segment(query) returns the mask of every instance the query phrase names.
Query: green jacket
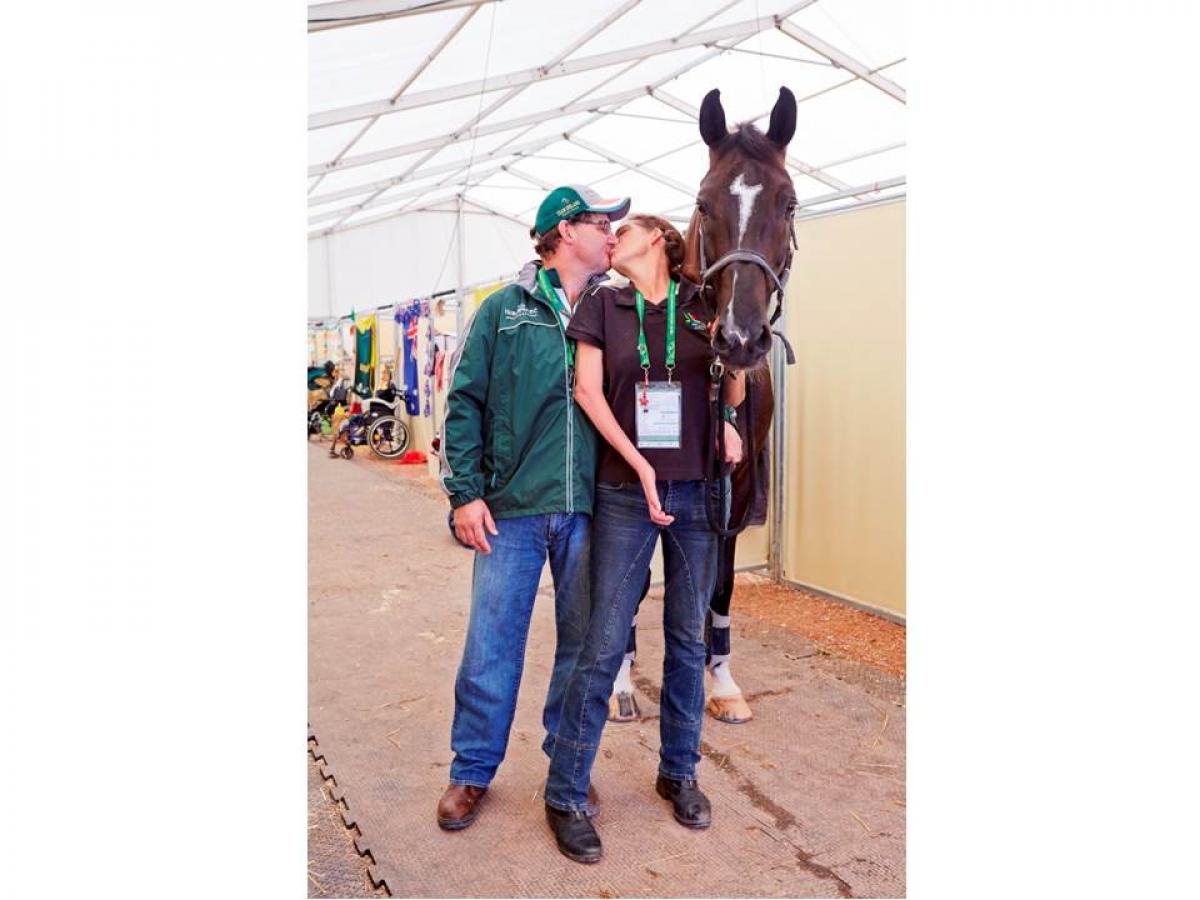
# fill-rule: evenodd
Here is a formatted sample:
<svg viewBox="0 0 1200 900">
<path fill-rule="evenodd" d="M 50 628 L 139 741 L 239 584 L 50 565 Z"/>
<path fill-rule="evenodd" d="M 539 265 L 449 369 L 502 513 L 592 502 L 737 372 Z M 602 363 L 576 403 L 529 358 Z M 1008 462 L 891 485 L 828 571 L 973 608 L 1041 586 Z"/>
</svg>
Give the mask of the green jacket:
<svg viewBox="0 0 1200 900">
<path fill-rule="evenodd" d="M 558 512 L 592 513 L 598 439 L 587 417 L 573 399 L 573 372 L 568 364 L 567 339 L 558 325 L 557 314 L 535 285 L 536 266 L 527 264 L 517 281 L 488 296 L 470 320 L 450 360 L 448 399 L 440 453 L 441 483 L 455 508 L 482 496 L 495 519 Z"/>
</svg>

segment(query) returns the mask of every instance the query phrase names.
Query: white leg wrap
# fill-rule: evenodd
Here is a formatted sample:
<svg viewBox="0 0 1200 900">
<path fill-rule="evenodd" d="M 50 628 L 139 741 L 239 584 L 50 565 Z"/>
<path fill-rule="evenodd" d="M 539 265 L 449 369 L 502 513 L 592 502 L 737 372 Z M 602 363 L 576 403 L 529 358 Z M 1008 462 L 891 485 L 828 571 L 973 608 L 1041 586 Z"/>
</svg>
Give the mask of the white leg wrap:
<svg viewBox="0 0 1200 900">
<path fill-rule="evenodd" d="M 634 655 L 633 653 L 628 653 L 625 657 L 614 681 L 613 689 L 613 693 L 633 693 L 633 688 L 630 675 L 630 670 Z"/>
<path fill-rule="evenodd" d="M 713 656 L 708 667 L 713 678 L 712 691 L 712 696 L 724 697 L 733 696 L 741 693 L 740 689 L 734 680 L 730 668 L 730 655 Z"/>
<path fill-rule="evenodd" d="M 709 669 L 713 677 L 713 685 L 712 692 L 713 696 L 726 697 L 740 693 L 740 689 L 732 677 L 730 666 L 731 654 L 718 655 L 714 653 L 709 662 Z M 714 631 L 721 630 L 729 631 L 731 623 L 731 617 L 713 612 L 711 616 L 711 626 Z"/>
</svg>

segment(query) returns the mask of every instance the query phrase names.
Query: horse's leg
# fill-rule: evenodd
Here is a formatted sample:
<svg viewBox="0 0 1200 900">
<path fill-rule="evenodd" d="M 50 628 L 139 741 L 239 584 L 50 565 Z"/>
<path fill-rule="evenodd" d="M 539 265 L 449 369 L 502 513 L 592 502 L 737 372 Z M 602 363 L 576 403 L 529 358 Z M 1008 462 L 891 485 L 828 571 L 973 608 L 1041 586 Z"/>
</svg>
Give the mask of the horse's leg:
<svg viewBox="0 0 1200 900">
<path fill-rule="evenodd" d="M 734 566 L 737 535 L 721 540 L 717 582 L 706 621 L 706 640 L 708 647 L 708 669 L 711 676 L 711 692 L 705 708 L 717 720 L 731 724 L 741 724 L 750 720 L 753 715 L 731 673 L 730 606 L 734 583 Z"/>
<path fill-rule="evenodd" d="M 629 633 L 624 659 L 614 681 L 613 687 L 609 702 L 609 721 L 618 722 L 637 721 L 640 717 L 640 710 L 637 704 L 630 675 L 631 667 L 636 656 L 636 622 L 637 612 L 649 589 L 650 583 L 650 573 L 648 569 L 642 593 Z"/>
</svg>

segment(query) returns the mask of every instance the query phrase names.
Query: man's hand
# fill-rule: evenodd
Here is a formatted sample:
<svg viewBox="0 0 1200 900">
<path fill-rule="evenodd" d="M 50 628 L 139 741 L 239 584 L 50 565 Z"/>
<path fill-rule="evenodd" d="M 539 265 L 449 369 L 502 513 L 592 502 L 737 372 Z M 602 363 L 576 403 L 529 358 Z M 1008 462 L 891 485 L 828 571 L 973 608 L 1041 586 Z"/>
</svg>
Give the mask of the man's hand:
<svg viewBox="0 0 1200 900">
<path fill-rule="evenodd" d="M 485 534 L 498 535 L 498 531 L 491 514 L 484 500 L 480 497 L 453 510 L 455 533 L 459 540 L 485 554 L 491 554 L 491 549 Z"/>
</svg>

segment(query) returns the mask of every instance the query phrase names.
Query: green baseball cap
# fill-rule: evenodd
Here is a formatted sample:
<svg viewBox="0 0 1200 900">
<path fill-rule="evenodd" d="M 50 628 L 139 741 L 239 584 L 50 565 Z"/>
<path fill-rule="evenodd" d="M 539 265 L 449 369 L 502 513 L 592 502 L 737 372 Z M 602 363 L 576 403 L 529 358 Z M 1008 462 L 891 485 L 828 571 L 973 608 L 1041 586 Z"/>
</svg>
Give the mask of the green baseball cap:
<svg viewBox="0 0 1200 900">
<path fill-rule="evenodd" d="M 556 188 L 549 193 L 539 206 L 535 224 L 536 233 L 540 236 L 555 228 L 558 222 L 566 220 L 585 212 L 603 213 L 611 220 L 616 220 L 624 217 L 628 213 L 631 202 L 629 198 L 613 199 L 603 199 L 591 188 L 581 185 L 564 185 Z"/>
</svg>

